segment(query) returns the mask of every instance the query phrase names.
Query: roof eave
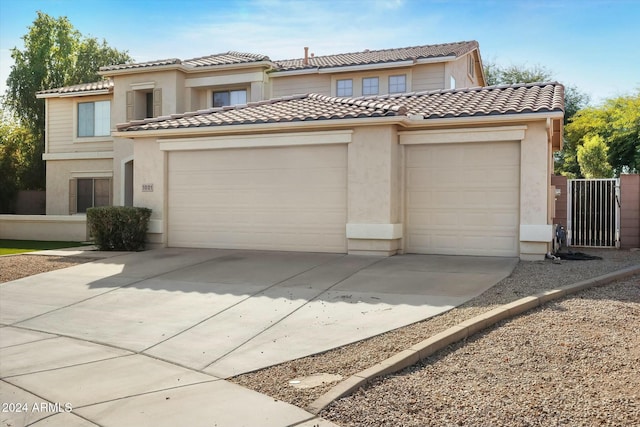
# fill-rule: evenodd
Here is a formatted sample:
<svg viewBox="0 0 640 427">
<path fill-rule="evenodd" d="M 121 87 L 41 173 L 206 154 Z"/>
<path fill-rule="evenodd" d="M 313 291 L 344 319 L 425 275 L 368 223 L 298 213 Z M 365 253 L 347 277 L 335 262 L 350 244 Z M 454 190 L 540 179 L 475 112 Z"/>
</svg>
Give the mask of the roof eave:
<svg viewBox="0 0 640 427">
<path fill-rule="evenodd" d="M 207 65 L 199 66 L 189 66 L 182 64 L 173 64 L 120 69 L 116 70 L 109 70 L 99 71 L 98 75 L 106 76 L 123 75 L 144 73 L 162 71 L 178 70 L 188 74 L 193 73 L 197 73 L 208 72 L 212 70 L 217 70 L 240 69 L 260 67 L 267 68 L 272 68 L 275 64 L 270 61 L 258 61 L 254 62 L 248 62 L 228 64 Z"/>
<path fill-rule="evenodd" d="M 185 67 L 185 72 L 190 73 L 207 72 L 213 70 L 217 70 L 240 69 L 261 67 L 266 68 L 272 68 L 276 65 L 270 61 L 257 61 L 255 62 L 246 62 L 240 63 L 224 64 L 196 66 Z"/>
<path fill-rule="evenodd" d="M 52 93 L 36 94 L 36 98 L 40 99 L 49 98 L 77 97 L 84 96 L 91 96 L 109 94 L 113 93 L 112 89 L 101 89 L 99 90 L 82 91 L 74 92 L 67 92 L 63 93 L 57 92 Z"/>
<path fill-rule="evenodd" d="M 325 128 L 348 127 L 370 125 L 382 125 L 397 124 L 403 121 L 404 116 L 388 116 L 384 117 L 357 118 L 345 119 L 335 119 L 304 121 L 282 122 L 251 124 L 208 126 L 196 127 L 190 127 L 175 129 L 163 129 L 128 131 L 120 131 L 112 132 L 112 136 L 116 137 L 133 139 L 138 138 L 161 137 L 180 137 L 195 136 L 207 134 L 225 134 L 254 133 L 260 131 L 269 132 L 285 130 L 293 130 L 303 128 L 316 129 Z"/>
<path fill-rule="evenodd" d="M 147 66 L 131 68 L 126 68 L 114 70 L 102 70 L 97 73 L 100 75 L 110 77 L 108 76 L 122 75 L 133 74 L 146 73 L 156 71 L 179 70 L 185 71 L 184 65 L 180 64 L 167 64 L 165 65 L 151 66 Z"/>
<path fill-rule="evenodd" d="M 398 68 L 410 67 L 421 64 L 448 62 L 456 60 L 458 57 L 454 55 L 448 56 L 424 58 L 413 60 L 408 60 L 388 62 L 373 63 L 357 65 L 352 65 L 329 67 L 325 68 L 319 67 L 279 71 L 274 71 L 270 73 L 270 77 L 281 77 L 293 75 L 310 74 L 322 74 L 348 72 Z"/>
</svg>

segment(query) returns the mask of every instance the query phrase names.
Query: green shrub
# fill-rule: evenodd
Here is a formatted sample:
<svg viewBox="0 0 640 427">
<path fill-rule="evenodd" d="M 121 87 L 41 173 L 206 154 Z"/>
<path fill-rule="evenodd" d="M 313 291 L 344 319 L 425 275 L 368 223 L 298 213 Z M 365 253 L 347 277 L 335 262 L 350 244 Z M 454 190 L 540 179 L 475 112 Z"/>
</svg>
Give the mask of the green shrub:
<svg viewBox="0 0 640 427">
<path fill-rule="evenodd" d="M 90 233 L 99 249 L 105 251 L 137 251 L 144 250 L 145 244 L 145 239 L 151 213 L 151 209 L 134 207 L 109 206 L 90 208 L 87 211 L 87 221 Z"/>
</svg>

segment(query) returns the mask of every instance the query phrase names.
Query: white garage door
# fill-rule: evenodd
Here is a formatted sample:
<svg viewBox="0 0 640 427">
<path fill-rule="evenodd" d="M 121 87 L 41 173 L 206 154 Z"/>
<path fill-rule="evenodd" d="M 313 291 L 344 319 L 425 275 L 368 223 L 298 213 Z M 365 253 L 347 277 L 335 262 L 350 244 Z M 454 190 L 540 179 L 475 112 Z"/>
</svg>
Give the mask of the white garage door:
<svg viewBox="0 0 640 427">
<path fill-rule="evenodd" d="M 520 160 L 520 145 L 516 142 L 480 143 L 439 144 L 431 145 L 409 145 L 406 150 L 406 193 L 407 197 L 406 214 L 406 251 L 412 253 L 499 256 L 518 256 L 518 247 Z"/>
<path fill-rule="evenodd" d="M 346 222 L 346 173 L 347 151 L 345 145 L 325 145 L 270 148 L 255 148 L 173 152 L 169 153 L 168 212 L 168 245 L 176 247 L 238 248 L 244 249 L 287 250 L 318 252 L 346 252 L 345 226 Z"/>
</svg>

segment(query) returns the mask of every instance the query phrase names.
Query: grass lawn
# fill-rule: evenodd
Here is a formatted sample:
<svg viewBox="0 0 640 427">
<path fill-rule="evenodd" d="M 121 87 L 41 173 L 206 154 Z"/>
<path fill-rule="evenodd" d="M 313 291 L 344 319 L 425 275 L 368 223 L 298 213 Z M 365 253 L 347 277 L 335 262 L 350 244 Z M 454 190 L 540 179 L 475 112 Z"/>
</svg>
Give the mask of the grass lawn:
<svg viewBox="0 0 640 427">
<path fill-rule="evenodd" d="M 91 244 L 89 243 L 81 242 L 59 241 L 41 241 L 19 240 L 12 240 L 0 239 L 0 255 L 14 254 L 44 250 L 57 249 L 81 246 Z"/>
</svg>

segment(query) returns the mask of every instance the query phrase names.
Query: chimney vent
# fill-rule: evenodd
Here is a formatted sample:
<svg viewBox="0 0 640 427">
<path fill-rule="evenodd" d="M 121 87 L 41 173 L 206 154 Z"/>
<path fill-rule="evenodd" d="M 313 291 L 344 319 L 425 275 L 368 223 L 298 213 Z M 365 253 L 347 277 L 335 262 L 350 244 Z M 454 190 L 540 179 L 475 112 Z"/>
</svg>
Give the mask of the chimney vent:
<svg viewBox="0 0 640 427">
<path fill-rule="evenodd" d="M 309 61 L 308 60 L 309 56 L 308 55 L 309 47 L 304 47 L 304 58 L 303 63 L 304 65 L 308 65 Z"/>
</svg>

